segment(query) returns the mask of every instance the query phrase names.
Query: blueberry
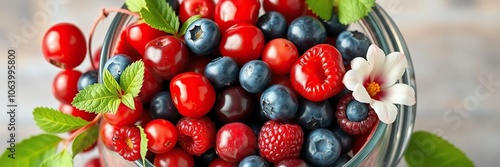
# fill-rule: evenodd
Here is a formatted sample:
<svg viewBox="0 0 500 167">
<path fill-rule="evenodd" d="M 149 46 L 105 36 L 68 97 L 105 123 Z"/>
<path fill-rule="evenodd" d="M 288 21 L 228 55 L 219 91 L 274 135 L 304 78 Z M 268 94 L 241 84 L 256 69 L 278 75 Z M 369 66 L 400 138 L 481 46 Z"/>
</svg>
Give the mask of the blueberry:
<svg viewBox="0 0 500 167">
<path fill-rule="evenodd" d="M 209 165 L 214 159 L 218 158 L 218 157 L 214 148 L 211 148 L 200 156 L 193 156 L 196 166 L 209 166 Z"/>
<path fill-rule="evenodd" d="M 357 57 L 361 57 L 366 58 L 367 51 L 369 47 L 371 44 L 371 42 L 368 37 L 364 34 L 358 31 L 345 31 L 341 33 L 340 33 L 336 41 L 336 47 L 341 54 L 343 58 L 344 62 L 345 65 L 350 63 L 353 59 Z"/>
<path fill-rule="evenodd" d="M 302 53 L 314 46 L 318 44 L 326 42 L 326 31 L 322 23 L 317 19 L 313 17 L 309 16 L 300 16 L 291 22 L 288 28 L 287 35 L 287 39 L 289 40 L 297 46 L 298 50 Z"/>
<path fill-rule="evenodd" d="M 365 120 L 368 115 L 369 109 L 367 104 L 366 103 L 362 103 L 356 100 L 352 100 L 347 104 L 346 111 L 347 118 L 351 121 L 355 122 L 359 122 Z"/>
<path fill-rule="evenodd" d="M 298 103 L 296 95 L 287 87 L 279 84 L 275 84 L 266 89 L 262 94 L 260 98 L 260 105 L 265 115 L 270 119 L 275 120 L 279 120 L 287 122 L 293 119 L 298 109 Z"/>
<path fill-rule="evenodd" d="M 181 116 L 175 107 L 171 98 L 170 92 L 166 91 L 162 91 L 158 93 L 153 97 L 152 98 L 150 104 L 150 113 L 152 118 L 155 119 L 164 119 L 168 120 L 173 123 L 176 123 L 181 117 Z"/>
<path fill-rule="evenodd" d="M 345 132 L 337 125 L 332 129 L 332 131 L 340 143 L 341 147 L 341 151 L 342 153 L 346 153 L 350 151 L 352 148 L 354 144 L 354 136 L 350 135 Z"/>
<path fill-rule="evenodd" d="M 86 87 L 93 84 L 98 83 L 98 70 L 90 70 L 81 75 L 78 81 L 77 86 L 77 87 L 79 91 L 84 89 Z"/>
<path fill-rule="evenodd" d="M 214 88 L 218 89 L 229 86 L 237 81 L 238 77 L 239 68 L 235 61 L 231 58 L 226 56 L 222 57 L 219 57 L 213 60 L 206 65 L 204 74 L 207 79 L 209 79 L 214 87 Z"/>
<path fill-rule="evenodd" d="M 341 32 L 345 31 L 348 27 L 348 25 L 341 24 L 339 20 L 336 12 L 332 12 L 332 15 L 330 19 L 328 20 L 319 19 L 325 28 L 327 36 L 332 37 L 337 37 Z"/>
<path fill-rule="evenodd" d="M 132 62 L 131 58 L 126 55 L 122 54 L 118 54 L 114 56 L 107 60 L 105 64 L 104 69 L 107 69 L 118 83 L 120 81 L 120 77 L 125 68 L 131 64 Z"/>
<path fill-rule="evenodd" d="M 260 17 L 259 18 L 256 24 L 256 25 L 263 33 L 265 37 L 266 41 L 269 41 L 276 38 L 281 38 L 285 37 L 285 34 L 287 30 L 287 27 L 285 18 L 281 13 L 272 11 L 266 13 Z"/>
<path fill-rule="evenodd" d="M 253 60 L 244 64 L 239 73 L 239 81 L 241 85 L 244 89 L 250 93 L 257 93 L 263 91 L 270 80 L 271 75 L 271 71 L 268 65 L 264 62 L 260 60 Z"/>
<path fill-rule="evenodd" d="M 339 142 L 332 132 L 328 130 L 323 128 L 319 128 L 311 132 L 307 137 L 305 141 L 304 146 L 305 152 L 304 150 L 305 157 L 307 161 L 317 166 L 330 166 L 336 161 L 339 156 L 341 152 L 341 147 Z"/>
<path fill-rule="evenodd" d="M 217 47 L 221 37 L 221 33 L 219 28 L 215 22 L 209 19 L 203 18 L 194 22 L 189 25 L 186 32 L 184 36 L 184 40 L 189 49 L 193 54 L 201 56 L 207 55 L 211 53 Z"/>
<path fill-rule="evenodd" d="M 320 128 L 325 128 L 329 127 L 333 120 L 334 113 L 330 104 L 328 101 L 313 102 L 306 99 L 301 99 L 299 103 L 299 107 L 297 112 L 296 121 L 305 131 L 311 131 Z"/>
<path fill-rule="evenodd" d="M 179 7 L 179 1 L 177 0 L 165 0 L 172 8 L 176 13 L 177 15 L 179 11 L 179 9 L 178 11 Z"/>
<path fill-rule="evenodd" d="M 341 154 L 338 158 L 331 166 L 334 167 L 341 167 L 348 162 L 351 158 L 349 155 L 345 154 Z"/>
<path fill-rule="evenodd" d="M 255 155 L 251 155 L 246 157 L 239 162 L 238 167 L 270 167 L 270 165 L 263 157 Z"/>
</svg>

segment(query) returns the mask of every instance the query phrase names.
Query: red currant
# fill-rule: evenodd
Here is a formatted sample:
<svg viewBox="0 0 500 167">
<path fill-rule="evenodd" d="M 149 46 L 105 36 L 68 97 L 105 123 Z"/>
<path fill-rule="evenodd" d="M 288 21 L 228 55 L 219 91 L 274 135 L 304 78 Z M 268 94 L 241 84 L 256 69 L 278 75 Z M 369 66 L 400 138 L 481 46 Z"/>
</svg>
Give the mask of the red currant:
<svg viewBox="0 0 500 167">
<path fill-rule="evenodd" d="M 278 38 L 270 41 L 266 44 L 264 49 L 262 53 L 262 60 L 268 64 L 273 74 L 278 75 L 284 75 L 289 73 L 292 67 L 295 62 L 299 57 L 298 49 L 296 47 L 291 41 L 282 38 Z"/>
<path fill-rule="evenodd" d="M 175 106 L 178 110 L 180 114 L 186 117 L 199 117 L 203 116 L 209 112 L 215 103 L 216 96 L 215 91 L 210 82 L 204 75 L 198 73 L 192 72 L 186 72 L 178 75 L 171 80 L 170 85 L 171 96 Z"/>
<path fill-rule="evenodd" d="M 294 19 L 300 16 L 304 13 L 306 9 L 306 5 L 305 0 L 264 0 L 263 3 L 264 10 L 267 12 L 271 11 L 275 11 L 280 13 L 284 16 L 288 23 L 292 22 Z"/>
<path fill-rule="evenodd" d="M 154 159 L 154 165 L 157 167 L 194 167 L 195 165 L 194 158 L 189 154 L 183 150 L 179 148 L 175 147 L 177 148 L 174 148 L 170 151 L 166 153 L 162 154 L 157 154 Z"/>
<path fill-rule="evenodd" d="M 100 125 L 99 134 L 99 136 L 106 147 L 111 150 L 114 150 L 114 147 L 112 143 L 113 143 L 112 139 L 115 132 L 116 130 L 117 132 L 118 128 L 108 123 L 107 121 L 103 120 Z"/>
<path fill-rule="evenodd" d="M 154 153 L 158 154 L 162 154 L 167 152 L 174 148 L 177 142 L 177 138 L 178 136 L 176 128 L 172 123 L 166 120 L 162 119 L 155 119 L 147 124 L 144 128 L 144 130 L 148 139 L 148 150 Z"/>
<path fill-rule="evenodd" d="M 260 8 L 260 0 L 219 0 L 215 7 L 215 11 L 214 20 L 219 26 L 222 32 L 237 23 L 242 23 L 255 24 L 257 21 Z"/>
<path fill-rule="evenodd" d="M 140 99 L 136 98 L 134 98 L 134 102 L 135 110 L 131 109 L 124 104 L 122 103 L 120 104 L 116 113 L 114 114 L 112 113 L 108 113 L 104 114 L 104 118 L 111 124 L 115 126 L 121 127 L 122 126 L 128 126 L 132 125 L 137 122 L 140 118 L 143 110 L 143 105 Z"/>
<path fill-rule="evenodd" d="M 139 54 L 144 55 L 145 52 L 145 48 L 148 42 L 158 37 L 165 35 L 167 35 L 165 32 L 155 29 L 148 25 L 144 22 L 138 22 L 136 23 L 131 25 L 126 28 L 126 35 L 125 35 L 128 42 Z"/>
<path fill-rule="evenodd" d="M 183 1 L 180 5 L 179 11 L 179 15 L 180 21 L 184 23 L 188 19 L 192 16 L 199 14 L 203 18 L 205 18 L 213 20 L 214 16 L 215 7 L 215 3 L 211 0 L 185 0 L 187 1 Z"/>
<path fill-rule="evenodd" d="M 260 29 L 253 25 L 249 24 L 236 24 L 230 28 L 225 31 L 222 36 L 219 46 L 220 53 L 225 56 L 228 56 L 232 58 L 236 61 L 238 65 L 242 66 L 247 62 L 253 60 L 258 59 L 260 56 L 264 47 L 265 39 L 263 34 Z M 248 1 L 254 1 L 250 0 Z"/>
<path fill-rule="evenodd" d="M 83 34 L 79 28 L 74 25 L 70 23 L 58 23 L 50 28 L 46 33 L 43 38 L 42 45 L 42 51 L 46 60 L 52 64 L 60 68 L 67 69 L 71 69 L 76 67 L 82 63 L 85 57 L 87 48 L 85 38 Z"/>
<path fill-rule="evenodd" d="M 72 115 L 76 117 L 79 117 L 87 121 L 92 121 L 96 116 L 96 114 L 94 113 L 85 112 L 85 111 L 77 109 L 77 108 L 69 104 L 63 103 L 61 103 L 59 107 L 59 110 L 63 113 Z"/>
<path fill-rule="evenodd" d="M 53 81 L 52 88 L 52 92 L 55 97 L 62 103 L 71 104 L 71 103 L 78 92 L 77 86 L 78 82 L 79 79 L 82 74 L 81 72 L 71 69 L 67 69 L 58 73 L 55 77 Z"/>
</svg>

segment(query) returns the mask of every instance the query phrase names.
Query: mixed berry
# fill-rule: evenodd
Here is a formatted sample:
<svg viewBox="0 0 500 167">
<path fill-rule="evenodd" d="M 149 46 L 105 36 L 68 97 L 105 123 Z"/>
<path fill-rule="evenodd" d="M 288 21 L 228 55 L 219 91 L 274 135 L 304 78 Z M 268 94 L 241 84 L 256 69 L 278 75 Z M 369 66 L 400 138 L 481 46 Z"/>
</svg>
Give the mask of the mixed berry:
<svg viewBox="0 0 500 167">
<path fill-rule="evenodd" d="M 362 32 L 347 30 L 348 26 L 340 24 L 335 13 L 330 20 L 323 20 L 312 14 L 306 14 L 307 6 L 304 0 L 263 0 L 262 6 L 258 0 L 183 0 L 180 4 L 175 0 L 169 3 L 178 15 L 181 23 L 189 23 L 183 37 L 153 28 L 141 19 L 123 29 L 104 67 L 118 83 L 123 71 L 135 61 L 144 61 L 144 81 L 139 95 L 133 99 L 135 110 L 124 104 L 120 104 L 116 113 L 105 113 L 100 126 L 100 139 L 106 147 L 119 153 L 124 159 L 132 161 L 140 160 L 140 130 L 136 125 L 142 126 L 148 140 L 147 145 L 150 160 L 156 166 L 238 166 L 242 167 L 259 166 L 338 166 L 347 162 L 364 144 L 378 122 L 377 116 L 369 104 L 358 102 L 344 86 L 342 80 L 350 61 L 356 57 L 365 57 L 370 41 Z M 77 92 L 98 82 L 97 64 L 94 57 L 93 67 L 81 73 L 74 68 L 81 64 L 87 52 L 83 33 L 75 26 L 69 23 L 59 23 L 48 30 L 43 42 L 43 54 L 51 64 L 63 69 L 54 79 L 53 90 L 54 96 L 61 102 L 60 111 L 92 121 L 97 115 L 79 110 L 70 105 Z M 202 18 L 190 23 L 189 17 L 198 15 Z M 266 12 L 258 15 L 261 8 Z"/>
</svg>

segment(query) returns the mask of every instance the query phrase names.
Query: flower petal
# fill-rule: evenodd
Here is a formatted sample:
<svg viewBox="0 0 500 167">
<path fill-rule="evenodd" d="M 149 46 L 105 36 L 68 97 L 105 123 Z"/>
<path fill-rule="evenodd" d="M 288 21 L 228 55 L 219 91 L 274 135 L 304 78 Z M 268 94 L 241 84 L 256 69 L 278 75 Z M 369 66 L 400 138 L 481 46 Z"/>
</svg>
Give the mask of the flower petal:
<svg viewBox="0 0 500 167">
<path fill-rule="evenodd" d="M 405 55 L 399 52 L 395 52 L 388 54 L 386 58 L 386 62 L 382 75 L 379 77 L 382 77 L 382 83 L 381 87 L 384 88 L 388 87 L 394 84 L 397 80 L 401 78 L 405 70 L 408 65 L 407 59 L 406 59 Z"/>
<path fill-rule="evenodd" d="M 392 86 L 381 90 L 383 91 L 385 95 L 384 95 L 383 99 L 393 103 L 399 104 L 410 105 L 414 105 L 416 102 L 414 89 L 410 86 L 405 84 L 395 84 Z"/>
<path fill-rule="evenodd" d="M 395 120 L 397 116 L 397 107 L 393 104 L 387 101 L 381 101 L 375 100 L 373 99 L 370 103 L 370 105 L 374 110 L 379 118 L 382 122 L 388 124 L 392 124 Z"/>
<path fill-rule="evenodd" d="M 368 48 L 367 54 L 367 58 L 368 62 L 372 67 L 371 76 L 370 75 L 372 82 L 374 78 L 380 76 L 380 75 L 383 71 L 385 66 L 386 57 L 384 51 L 376 46 L 377 45 L 373 44 Z"/>
<path fill-rule="evenodd" d="M 347 72 L 344 76 L 342 81 L 345 87 L 350 90 L 354 90 L 355 86 L 359 84 L 361 84 L 362 86 L 364 79 L 363 74 L 358 70 L 350 69 L 352 70 L 347 71 Z"/>
<path fill-rule="evenodd" d="M 372 66 L 368 63 L 368 61 L 363 58 L 359 57 L 355 58 L 351 61 L 351 69 L 356 70 L 357 70 L 361 71 L 364 77 L 368 77 L 370 74 L 372 70 Z"/>
<path fill-rule="evenodd" d="M 352 95 L 353 95 L 354 99 L 355 99 L 360 102 L 365 103 L 369 103 L 371 101 L 371 97 L 369 95 L 367 91 L 363 85 L 364 84 L 357 84 L 354 88 Z"/>
</svg>

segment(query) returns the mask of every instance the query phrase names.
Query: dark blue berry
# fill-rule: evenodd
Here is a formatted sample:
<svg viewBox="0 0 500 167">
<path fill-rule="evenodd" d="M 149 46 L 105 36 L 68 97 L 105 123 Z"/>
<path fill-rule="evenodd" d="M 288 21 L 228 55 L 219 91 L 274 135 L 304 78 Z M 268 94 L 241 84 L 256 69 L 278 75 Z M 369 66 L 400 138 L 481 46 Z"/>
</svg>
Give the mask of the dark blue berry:
<svg viewBox="0 0 500 167">
<path fill-rule="evenodd" d="M 305 153 L 305 157 L 307 161 L 315 165 L 320 166 L 329 166 L 335 162 L 339 156 L 341 152 L 341 147 L 339 142 L 331 131 L 323 128 L 321 128 L 313 131 L 309 134 L 305 141 L 304 145 Z"/>
<path fill-rule="evenodd" d="M 98 83 L 98 70 L 90 70 L 81 75 L 78 81 L 77 86 L 77 87 L 79 91 L 84 89 L 86 87 L 93 84 Z"/>
<path fill-rule="evenodd" d="M 320 128 L 326 128 L 330 126 L 333 121 L 334 116 L 334 112 L 329 102 L 325 100 L 318 102 L 313 102 L 306 99 L 301 99 L 299 105 L 296 118 L 296 122 L 301 126 L 303 130 L 307 131 L 311 131 Z"/>
<path fill-rule="evenodd" d="M 349 102 L 347 106 L 346 111 L 347 118 L 351 121 L 355 122 L 359 122 L 365 120 L 368 115 L 369 109 L 367 104 L 366 103 L 362 103 L 356 100 L 353 100 Z"/>
<path fill-rule="evenodd" d="M 368 37 L 364 34 L 358 31 L 345 31 L 341 33 L 340 33 L 336 41 L 336 47 L 341 54 L 343 58 L 344 62 L 345 65 L 350 63 L 353 59 L 357 57 L 361 57 L 366 58 L 367 51 L 369 47 L 371 44 L 371 42 Z"/>
<path fill-rule="evenodd" d="M 177 15 L 179 11 L 179 9 L 178 11 L 179 5 L 179 1 L 177 0 L 165 0 L 172 8 L 176 13 Z"/>
<path fill-rule="evenodd" d="M 185 34 L 184 39 L 189 49 L 193 54 L 202 56 L 211 54 L 210 53 L 217 47 L 221 37 L 221 33 L 219 28 L 215 22 L 209 19 L 203 18 L 194 22 L 189 25 Z"/>
<path fill-rule="evenodd" d="M 298 109 L 298 101 L 296 95 L 287 87 L 279 84 L 275 84 L 266 89 L 262 94 L 260 98 L 260 103 L 262 110 L 266 116 L 270 119 L 275 120 L 279 120 L 287 122 L 293 119 Z"/>
<path fill-rule="evenodd" d="M 260 60 L 253 60 L 244 64 L 239 73 L 239 81 L 241 85 L 244 89 L 250 93 L 258 93 L 262 91 L 266 88 L 266 86 L 270 80 L 271 75 L 271 71 L 268 65 L 264 62 Z"/>
<path fill-rule="evenodd" d="M 345 154 L 341 154 L 338 158 L 331 166 L 334 167 L 341 167 L 348 162 L 351 158 L 349 155 Z"/>
<path fill-rule="evenodd" d="M 328 20 L 319 19 L 324 26 L 328 37 L 337 37 L 339 34 L 347 29 L 349 25 L 345 25 L 341 23 L 340 22 L 336 12 L 332 12 L 332 15 L 330 19 Z"/>
<path fill-rule="evenodd" d="M 335 125 L 332 130 L 333 133 L 340 143 L 341 147 L 341 151 L 342 153 L 346 153 L 350 151 L 352 148 L 354 144 L 354 136 L 350 135 L 345 132 L 337 125 Z"/>
<path fill-rule="evenodd" d="M 326 31 L 322 23 L 317 19 L 313 17 L 309 16 L 300 16 L 291 22 L 288 28 L 287 33 L 287 39 L 294 43 L 298 49 L 301 53 L 318 44 L 326 42 Z"/>
<path fill-rule="evenodd" d="M 209 166 L 210 162 L 211 162 L 218 157 L 214 148 L 211 148 L 200 156 L 193 156 L 193 157 L 195 161 L 196 166 Z"/>
<path fill-rule="evenodd" d="M 127 66 L 129 66 L 132 62 L 131 58 L 126 55 L 122 54 L 118 54 L 114 56 L 107 60 L 105 64 L 104 69 L 107 69 L 112 75 L 117 82 L 119 82 L 120 81 L 120 77 L 123 72 Z"/>
<path fill-rule="evenodd" d="M 255 155 L 251 155 L 246 157 L 239 162 L 238 167 L 270 167 L 270 165 L 263 157 Z"/>
<path fill-rule="evenodd" d="M 222 57 L 219 57 L 209 62 L 205 68 L 205 70 L 204 74 L 214 87 L 214 88 L 218 89 L 229 86 L 237 81 L 238 77 L 239 68 L 235 61 L 231 58 L 226 56 Z"/>
<path fill-rule="evenodd" d="M 173 123 L 176 123 L 181 117 L 181 116 L 175 107 L 171 98 L 170 92 L 166 91 L 163 91 L 158 93 L 153 97 L 152 98 L 150 104 L 150 113 L 152 118 L 155 119 L 164 119 L 168 120 Z"/>
<path fill-rule="evenodd" d="M 276 38 L 281 38 L 285 37 L 285 34 L 287 30 L 287 27 L 285 18 L 282 14 L 277 12 L 272 11 L 266 13 L 260 17 L 259 18 L 256 24 L 256 25 L 263 33 L 265 37 L 266 41 L 269 41 Z"/>
</svg>

